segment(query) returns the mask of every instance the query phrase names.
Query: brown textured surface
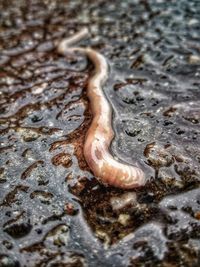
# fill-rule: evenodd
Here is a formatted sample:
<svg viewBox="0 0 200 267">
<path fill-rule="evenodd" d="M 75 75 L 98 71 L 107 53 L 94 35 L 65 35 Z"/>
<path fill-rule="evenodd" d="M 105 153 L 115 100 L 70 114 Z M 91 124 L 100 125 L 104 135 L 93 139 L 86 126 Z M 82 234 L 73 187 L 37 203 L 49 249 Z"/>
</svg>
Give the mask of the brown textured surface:
<svg viewBox="0 0 200 267">
<path fill-rule="evenodd" d="M 200 118 L 200 22 L 199 18 L 200 6 L 199 1 L 152 1 L 60 1 L 0 1 L 0 139 L 0 266 L 146 266 L 159 267 L 184 266 L 200 266 L 200 193 L 199 189 L 200 171 L 200 130 L 199 126 Z M 130 163 L 138 160 L 147 175 L 148 181 L 145 187 L 130 191 L 125 191 L 103 186 L 95 179 L 84 161 L 82 148 L 85 136 L 91 120 L 91 115 L 85 91 L 93 67 L 84 56 L 78 55 L 59 56 L 56 51 L 56 45 L 62 37 L 71 35 L 83 26 L 88 26 L 92 34 L 90 39 L 80 42 L 84 46 L 89 45 L 101 52 L 108 59 L 110 67 L 110 75 L 104 90 L 114 110 L 113 124 L 116 135 L 111 148 L 114 155 Z"/>
</svg>

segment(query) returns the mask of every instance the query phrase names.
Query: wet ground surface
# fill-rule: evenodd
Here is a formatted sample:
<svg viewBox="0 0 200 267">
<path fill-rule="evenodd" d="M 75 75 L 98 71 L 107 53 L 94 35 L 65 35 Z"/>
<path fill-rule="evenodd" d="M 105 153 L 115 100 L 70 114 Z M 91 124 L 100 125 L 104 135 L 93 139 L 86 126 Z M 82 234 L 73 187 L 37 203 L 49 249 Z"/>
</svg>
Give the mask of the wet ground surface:
<svg viewBox="0 0 200 267">
<path fill-rule="evenodd" d="M 158 266 L 162 267 L 183 266 L 200 266 L 200 126 L 200 2 L 183 0 L 179 1 L 146 0 L 130 1 L 61 1 L 7 1 L 0 1 L 0 131 L 1 135 L 0 152 L 0 266 L 118 266 Z M 89 45 L 102 53 L 108 60 L 110 67 L 109 79 L 104 90 L 114 110 L 113 125 L 116 135 L 112 145 L 112 153 L 120 159 L 133 164 L 137 162 L 144 170 L 148 180 L 145 187 L 135 190 L 125 191 L 103 186 L 95 179 L 87 166 L 82 153 L 83 142 L 92 117 L 86 95 L 87 82 L 92 72 L 92 65 L 84 56 L 71 54 L 60 56 L 56 51 L 56 44 L 63 38 L 71 35 L 84 26 L 88 27 L 91 32 L 91 38 L 81 41 L 82 46 Z"/>
</svg>

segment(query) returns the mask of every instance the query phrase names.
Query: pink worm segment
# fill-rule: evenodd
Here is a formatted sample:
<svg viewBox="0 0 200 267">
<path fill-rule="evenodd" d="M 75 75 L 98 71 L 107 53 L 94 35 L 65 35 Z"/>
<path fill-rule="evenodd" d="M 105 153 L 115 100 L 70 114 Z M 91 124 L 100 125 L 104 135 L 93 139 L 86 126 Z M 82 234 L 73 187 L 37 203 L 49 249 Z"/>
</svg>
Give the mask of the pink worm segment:
<svg viewBox="0 0 200 267">
<path fill-rule="evenodd" d="M 86 135 L 84 147 L 84 156 L 90 168 L 98 179 L 105 184 L 111 185 L 119 188 L 130 189 L 145 185 L 145 177 L 143 171 L 138 167 L 122 163 L 114 159 L 110 153 L 109 148 L 114 136 L 111 124 L 112 118 L 112 110 L 103 92 L 102 87 L 107 79 L 108 75 L 108 65 L 105 57 L 91 48 L 69 47 L 83 38 L 88 35 L 88 30 L 84 28 L 79 32 L 70 38 L 65 39 L 58 45 L 58 53 L 64 54 L 71 51 L 71 52 L 78 51 L 87 55 L 87 56 L 94 65 L 94 75 L 89 80 L 87 87 L 87 95 L 89 99 L 93 116 L 93 119 L 90 127 Z"/>
</svg>

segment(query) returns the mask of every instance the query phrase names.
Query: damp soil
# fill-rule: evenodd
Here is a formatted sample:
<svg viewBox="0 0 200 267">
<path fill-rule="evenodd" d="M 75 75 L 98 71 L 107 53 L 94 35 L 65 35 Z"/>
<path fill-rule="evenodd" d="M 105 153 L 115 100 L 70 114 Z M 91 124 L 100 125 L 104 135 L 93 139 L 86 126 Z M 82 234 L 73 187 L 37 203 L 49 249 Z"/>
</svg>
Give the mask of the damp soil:
<svg viewBox="0 0 200 267">
<path fill-rule="evenodd" d="M 1 0 L 0 5 L 0 257 L 0 267 L 64 266 L 71 267 L 94 266 L 131 267 L 135 266 L 154 267 L 191 267 L 200 266 L 200 110 L 200 2 L 196 0 L 166 1 L 162 0 L 92 1 L 52 1 L 44 0 L 20 1 Z M 62 56 L 57 53 L 56 46 L 62 38 L 70 36 L 83 27 L 88 27 L 91 33 L 91 37 L 80 42 L 80 46 L 90 46 L 103 54 L 107 59 L 110 67 L 109 78 L 103 89 L 113 109 L 113 125 L 115 136 L 110 150 L 118 159 L 131 164 L 139 164 L 146 174 L 147 182 L 144 187 L 127 191 L 104 186 L 93 176 L 84 159 L 83 152 L 84 139 L 92 118 L 86 92 L 87 82 L 92 74 L 93 66 L 82 54 L 69 54 Z"/>
</svg>

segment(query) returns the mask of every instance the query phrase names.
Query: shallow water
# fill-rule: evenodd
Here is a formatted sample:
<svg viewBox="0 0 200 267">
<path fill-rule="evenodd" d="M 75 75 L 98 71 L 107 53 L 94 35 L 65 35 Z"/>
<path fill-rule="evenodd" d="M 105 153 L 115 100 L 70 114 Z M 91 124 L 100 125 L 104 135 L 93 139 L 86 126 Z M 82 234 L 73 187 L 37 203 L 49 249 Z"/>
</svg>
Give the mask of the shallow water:
<svg viewBox="0 0 200 267">
<path fill-rule="evenodd" d="M 1 214 L 0 227 L 0 266 L 159 266 L 163 267 L 180 266 L 200 266 L 200 193 L 199 189 L 200 173 L 200 107 L 200 1 L 166 1 L 158 0 L 152 1 L 63 1 L 0 1 L 0 139 L 0 210 Z M 102 186 L 93 176 L 84 160 L 82 149 L 83 141 L 92 117 L 85 92 L 88 79 L 92 72 L 92 65 L 84 56 L 68 54 L 65 58 L 56 53 L 56 44 L 64 37 L 71 35 L 86 25 L 91 30 L 91 38 L 81 41 L 82 46 L 91 46 L 102 53 L 108 60 L 110 68 L 109 79 L 104 90 L 114 110 L 113 125 L 116 135 L 111 148 L 113 154 L 118 158 L 127 162 L 140 165 L 145 171 L 148 181 L 145 187 L 130 192 Z"/>
</svg>

